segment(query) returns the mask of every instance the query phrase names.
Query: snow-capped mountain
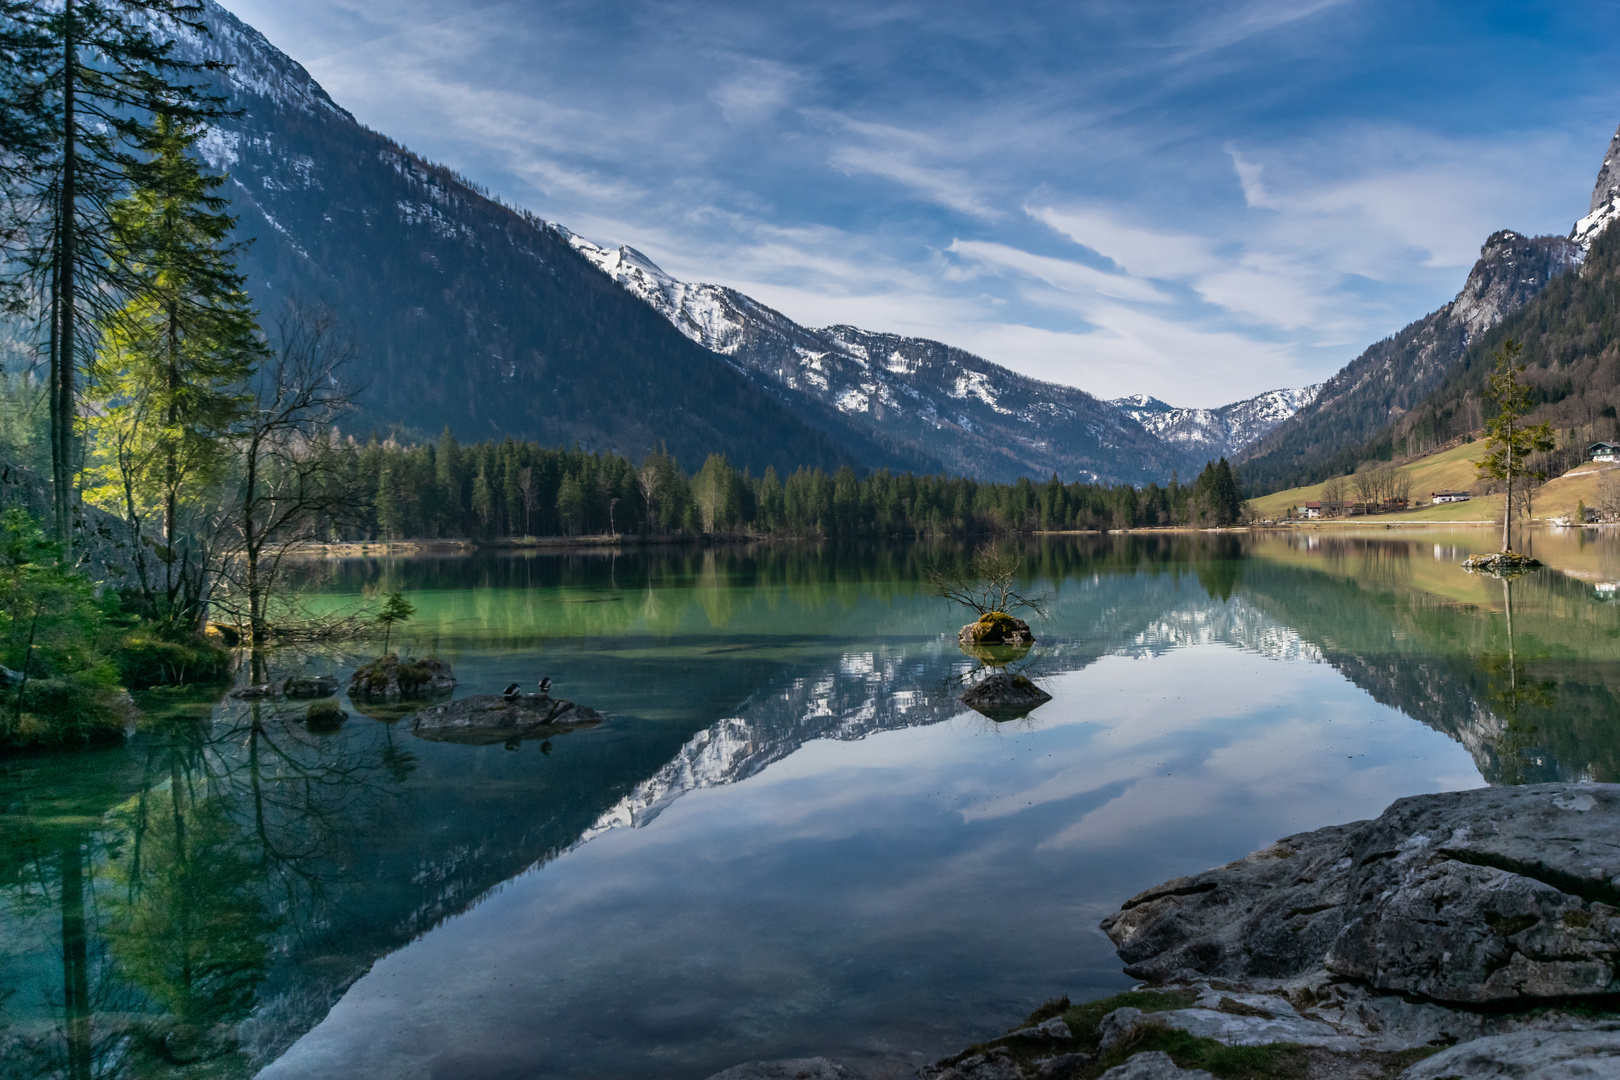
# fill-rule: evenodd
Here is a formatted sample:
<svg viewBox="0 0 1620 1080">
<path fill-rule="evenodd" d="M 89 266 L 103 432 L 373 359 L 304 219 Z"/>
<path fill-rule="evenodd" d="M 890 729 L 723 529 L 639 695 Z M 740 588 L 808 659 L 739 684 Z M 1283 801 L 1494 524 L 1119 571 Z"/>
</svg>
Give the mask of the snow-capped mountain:
<svg viewBox="0 0 1620 1080">
<path fill-rule="evenodd" d="M 1142 393 L 1108 402 L 1141 424 L 1151 433 L 1199 458 L 1206 459 L 1232 455 L 1258 440 L 1313 401 L 1321 388 L 1321 383 L 1300 388 L 1274 390 L 1214 409 L 1179 408 Z"/>
<path fill-rule="evenodd" d="M 911 447 L 952 471 L 995 481 L 1057 474 L 1064 480 L 1143 481 L 1167 477 L 1172 469 L 1187 467 L 1187 447 L 1155 437 L 1134 418 L 1078 389 L 1034 380 L 965 351 L 932 340 L 871 332 L 847 325 L 810 329 L 729 286 L 680 282 L 632 247 L 605 248 L 553 223 L 552 228 L 603 273 L 665 317 L 682 333 L 778 390 L 787 404 L 809 418 L 826 414 L 895 448 Z"/>
<path fill-rule="evenodd" d="M 1576 222 L 1568 238 L 1588 248 L 1599 234 L 1620 216 L 1620 128 L 1617 128 L 1606 153 L 1595 184 L 1588 215 Z"/>
</svg>

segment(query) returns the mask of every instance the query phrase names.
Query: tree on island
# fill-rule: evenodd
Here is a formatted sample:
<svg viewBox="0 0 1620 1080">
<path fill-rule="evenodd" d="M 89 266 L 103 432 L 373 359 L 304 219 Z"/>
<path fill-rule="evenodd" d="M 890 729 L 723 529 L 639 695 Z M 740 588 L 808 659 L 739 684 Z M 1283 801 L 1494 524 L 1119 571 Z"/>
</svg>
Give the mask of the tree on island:
<svg viewBox="0 0 1620 1080">
<path fill-rule="evenodd" d="M 396 623 L 409 621 L 414 615 L 416 609 L 406 600 L 400 592 L 395 591 L 388 594 L 382 610 L 376 617 L 375 621 L 385 629 L 385 638 L 383 655 L 388 655 L 388 646 L 391 635 L 392 626 Z"/>
<path fill-rule="evenodd" d="M 1505 493 L 1502 553 L 1511 554 L 1511 523 L 1514 505 L 1514 480 L 1543 480 L 1545 476 L 1530 465 L 1531 454 L 1553 450 L 1556 444 L 1550 425 L 1546 422 L 1532 426 L 1521 423 L 1532 407 L 1530 388 L 1520 380 L 1527 367 L 1518 361 L 1523 347 L 1515 340 L 1507 338 L 1495 352 L 1496 368 L 1487 379 L 1486 394 L 1497 406 L 1497 415 L 1487 422 L 1486 457 L 1474 463 L 1482 475 L 1505 483 Z"/>
<path fill-rule="evenodd" d="M 995 613 L 1007 614 L 1015 610 L 1028 609 L 1043 618 L 1047 617 L 1050 599 L 1047 595 L 1026 593 L 1019 588 L 1016 578 L 1023 562 L 1020 552 L 992 543 L 979 545 L 969 563 L 945 568 L 937 566 L 928 568 L 927 579 L 932 594 L 973 609 L 982 617 Z"/>
</svg>

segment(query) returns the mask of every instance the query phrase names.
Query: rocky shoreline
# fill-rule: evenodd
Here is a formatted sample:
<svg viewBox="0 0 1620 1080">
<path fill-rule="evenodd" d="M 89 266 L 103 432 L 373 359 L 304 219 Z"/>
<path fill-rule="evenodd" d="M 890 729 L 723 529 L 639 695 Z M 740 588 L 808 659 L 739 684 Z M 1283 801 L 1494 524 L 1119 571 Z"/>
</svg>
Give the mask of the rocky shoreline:
<svg viewBox="0 0 1620 1080">
<path fill-rule="evenodd" d="M 1145 890 L 1101 924 L 1141 986 L 1092 1003 L 1049 1002 L 1010 1034 L 968 1048 L 918 1072 L 924 1080 L 1135 1080 L 1279 1078 L 1298 1080 L 1437 1080 L 1481 1076 L 1553 1080 L 1620 1076 L 1620 784 L 1560 784 L 1474 789 L 1398 800 L 1378 818 L 1291 836 L 1236 862 Z M 855 1075 L 834 1061 L 814 1058 L 738 1065 L 712 1080 L 824 1080 Z"/>
</svg>

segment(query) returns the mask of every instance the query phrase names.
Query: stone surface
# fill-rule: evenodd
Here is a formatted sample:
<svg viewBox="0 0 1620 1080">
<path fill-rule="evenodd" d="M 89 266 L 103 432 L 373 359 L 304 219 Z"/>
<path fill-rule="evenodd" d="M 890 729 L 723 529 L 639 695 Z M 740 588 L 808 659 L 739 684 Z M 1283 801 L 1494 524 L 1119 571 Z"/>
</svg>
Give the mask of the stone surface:
<svg viewBox="0 0 1620 1080">
<path fill-rule="evenodd" d="M 1051 696 L 1025 676 L 997 672 L 984 678 L 964 692 L 961 700 L 971 708 L 998 722 L 1021 718 L 1037 707 L 1051 700 Z"/>
<path fill-rule="evenodd" d="M 1354 1050 L 1360 1048 L 1359 1040 L 1343 1034 L 1327 1023 L 1303 1017 L 1284 999 L 1270 999 L 1267 1009 L 1248 1005 L 1249 1013 L 1236 1013 L 1223 1008 L 1193 1008 L 1146 1013 L 1134 1008 L 1116 1010 L 1105 1017 L 1102 1026 L 1104 1049 L 1108 1049 L 1136 1027 L 1150 1025 L 1184 1031 L 1195 1036 L 1211 1038 L 1229 1045 L 1260 1045 L 1283 1042 L 1339 1050 Z M 1228 997 L 1221 1004 L 1229 1004 L 1232 999 Z"/>
<path fill-rule="evenodd" d="M 1176 1066 L 1168 1054 L 1156 1050 L 1135 1054 L 1124 1063 L 1102 1073 L 1100 1080 L 1215 1080 L 1212 1074 L 1203 1070 L 1186 1070 Z"/>
<path fill-rule="evenodd" d="M 1446 793 L 1399 800 L 1377 819 L 1294 836 L 1224 867 L 1170 882 L 1140 894 L 1102 924 L 1127 962 L 1126 973 L 1153 982 L 1196 976 L 1236 979 L 1284 980 L 1322 972 L 1364 981 L 1373 988 L 1457 1003 L 1508 1003 L 1542 998 L 1616 993 L 1620 985 L 1620 785 L 1550 784 Z"/>
<path fill-rule="evenodd" d="M 854 1080 L 855 1074 L 842 1065 L 824 1057 L 757 1061 L 734 1066 L 711 1076 L 707 1080 Z"/>
<path fill-rule="evenodd" d="M 411 723 L 413 733 L 430 740 L 485 744 L 556 734 L 600 723 L 604 717 L 593 709 L 543 694 L 530 694 L 508 699 L 498 695 L 476 695 L 427 707 L 416 713 Z"/>
<path fill-rule="evenodd" d="M 926 1070 L 926 1075 L 932 1080 L 1023 1080 L 1024 1073 L 1006 1046 L 996 1046 L 982 1053 L 965 1058 L 940 1071 Z"/>
<path fill-rule="evenodd" d="M 394 653 L 370 661 L 358 668 L 351 677 L 348 693 L 356 700 L 396 700 L 400 698 L 426 697 L 452 690 L 457 684 L 449 664 L 433 656 L 402 662 Z"/>
<path fill-rule="evenodd" d="M 1580 1078 L 1620 1080 L 1620 1030 L 1561 1032 L 1523 1032 L 1485 1037 L 1460 1044 L 1415 1064 L 1402 1073 L 1402 1080 L 1443 1080 L 1478 1077 L 1523 1078 L 1527 1080 L 1574 1080 Z"/>
</svg>

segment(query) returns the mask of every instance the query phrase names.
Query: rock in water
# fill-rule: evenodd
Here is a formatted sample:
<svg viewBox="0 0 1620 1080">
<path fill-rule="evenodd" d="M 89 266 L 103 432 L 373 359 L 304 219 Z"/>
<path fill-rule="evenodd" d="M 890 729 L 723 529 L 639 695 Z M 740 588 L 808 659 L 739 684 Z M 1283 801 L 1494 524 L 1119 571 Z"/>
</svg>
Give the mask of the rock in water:
<svg viewBox="0 0 1620 1080">
<path fill-rule="evenodd" d="M 997 672 L 978 682 L 963 694 L 961 700 L 971 708 L 998 722 L 1022 718 L 1034 709 L 1051 700 L 1051 696 L 1037 686 L 1027 676 Z"/>
<path fill-rule="evenodd" d="M 433 656 L 402 663 L 397 655 L 391 654 L 370 661 L 358 668 L 350 679 L 349 695 L 356 700 L 393 700 L 412 697 L 427 697 L 452 689 L 457 685 L 449 664 Z"/>
<path fill-rule="evenodd" d="M 962 627 L 959 632 L 959 642 L 964 645 L 1020 645 L 1031 644 L 1035 640 L 1027 623 L 1003 612 L 990 612 L 983 615 L 976 621 Z"/>
<path fill-rule="evenodd" d="M 596 710 L 542 694 L 531 694 L 509 698 L 499 695 L 476 695 L 427 707 L 418 712 L 411 724 L 412 732 L 425 739 L 476 744 L 491 744 L 529 737 L 549 736 L 600 723 L 603 718 Z"/>
<path fill-rule="evenodd" d="M 1539 568 L 1544 565 L 1532 557 L 1509 551 L 1472 556 L 1462 563 L 1463 568 L 1471 572 L 1488 574 L 1500 577 L 1511 576 Z"/>
<path fill-rule="evenodd" d="M 289 698 L 323 698 L 335 695 L 338 689 L 338 678 L 332 674 L 320 676 L 295 676 L 287 678 L 282 685 L 282 694 Z"/>
<path fill-rule="evenodd" d="M 1397 801 L 1377 819 L 1292 836 L 1232 864 L 1143 891 L 1102 923 L 1133 976 L 1153 982 L 1199 977 L 1280 981 L 1319 973 L 1361 981 L 1372 988 L 1440 1002 L 1501 1005 L 1620 993 L 1620 784 L 1544 784 L 1417 796 Z"/>
</svg>

